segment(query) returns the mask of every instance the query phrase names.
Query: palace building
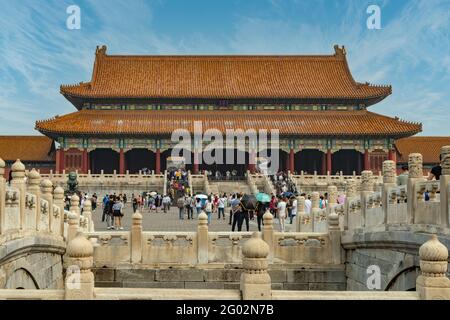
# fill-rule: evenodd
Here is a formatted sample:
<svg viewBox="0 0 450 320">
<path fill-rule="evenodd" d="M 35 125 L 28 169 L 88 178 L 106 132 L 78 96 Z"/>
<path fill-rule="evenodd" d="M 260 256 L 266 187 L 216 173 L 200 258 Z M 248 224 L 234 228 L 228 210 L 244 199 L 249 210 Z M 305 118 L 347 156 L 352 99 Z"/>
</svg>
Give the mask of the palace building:
<svg viewBox="0 0 450 320">
<path fill-rule="evenodd" d="M 61 93 L 76 107 L 76 112 L 36 122 L 36 129 L 59 144 L 56 154 L 56 171 L 71 170 L 112 173 L 136 172 L 145 167 L 160 172 L 166 168 L 166 161 L 175 145 L 171 138 L 173 130 L 184 129 L 194 133 L 194 122 L 201 121 L 203 130 L 217 129 L 224 133 L 227 129 L 278 129 L 280 138 L 279 146 L 280 170 L 324 174 L 328 172 L 350 174 L 354 171 L 358 174 L 364 169 L 379 171 L 385 159 L 396 160 L 395 140 L 414 135 L 422 130 L 421 124 L 409 122 L 371 112 L 369 108 L 391 94 L 391 87 L 358 82 L 354 80 L 349 68 L 344 47 L 335 46 L 333 55 L 236 56 L 138 56 L 108 55 L 106 46 L 97 47 L 91 81 L 61 86 Z M 247 163 L 238 165 L 202 163 L 198 145 L 187 146 L 194 162 L 187 167 L 194 173 L 204 169 L 225 171 L 232 167 L 240 171 L 255 170 L 254 160 L 260 150 L 247 142 L 244 149 L 235 148 L 234 154 L 243 153 Z"/>
</svg>

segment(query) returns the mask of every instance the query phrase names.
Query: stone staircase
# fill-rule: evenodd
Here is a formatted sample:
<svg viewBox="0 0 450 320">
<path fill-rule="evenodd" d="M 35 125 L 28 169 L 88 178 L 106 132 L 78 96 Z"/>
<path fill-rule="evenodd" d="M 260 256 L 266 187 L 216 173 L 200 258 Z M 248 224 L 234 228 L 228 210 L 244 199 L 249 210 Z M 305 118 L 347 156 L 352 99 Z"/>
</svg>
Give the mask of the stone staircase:
<svg viewBox="0 0 450 320">
<path fill-rule="evenodd" d="M 210 191 L 214 194 L 224 194 L 222 193 L 230 194 L 238 192 L 241 193 L 251 193 L 250 186 L 246 183 L 248 182 L 244 180 L 242 181 L 209 181 Z"/>
</svg>

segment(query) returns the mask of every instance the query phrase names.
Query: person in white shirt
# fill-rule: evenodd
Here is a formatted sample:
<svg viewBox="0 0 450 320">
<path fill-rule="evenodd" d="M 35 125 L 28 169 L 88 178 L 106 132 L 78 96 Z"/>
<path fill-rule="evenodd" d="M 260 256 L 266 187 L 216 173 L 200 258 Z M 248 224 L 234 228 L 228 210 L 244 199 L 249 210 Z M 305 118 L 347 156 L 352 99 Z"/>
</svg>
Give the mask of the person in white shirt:
<svg viewBox="0 0 450 320">
<path fill-rule="evenodd" d="M 225 205 L 227 201 L 227 199 L 226 195 L 223 195 L 223 196 L 219 198 L 218 203 L 218 218 L 219 220 L 222 214 L 223 220 L 225 220 L 224 209 L 225 211 Z"/>
<path fill-rule="evenodd" d="M 171 202 L 171 198 L 167 195 L 165 195 L 162 200 L 163 208 L 165 214 L 170 208 L 169 207 Z"/>
<path fill-rule="evenodd" d="M 285 232 L 285 225 L 286 213 L 287 199 L 286 197 L 282 197 L 284 198 L 280 199 L 277 205 L 277 211 L 280 224 L 280 230 L 281 232 Z"/>
<path fill-rule="evenodd" d="M 296 218 L 297 212 L 297 200 L 295 197 L 292 202 L 291 212 L 290 223 L 291 224 L 293 224 L 293 220 L 295 216 Z"/>
<path fill-rule="evenodd" d="M 312 203 L 310 199 L 310 196 L 306 196 L 306 195 L 304 192 L 302 195 L 305 199 L 305 213 L 309 214 L 311 213 Z"/>
</svg>

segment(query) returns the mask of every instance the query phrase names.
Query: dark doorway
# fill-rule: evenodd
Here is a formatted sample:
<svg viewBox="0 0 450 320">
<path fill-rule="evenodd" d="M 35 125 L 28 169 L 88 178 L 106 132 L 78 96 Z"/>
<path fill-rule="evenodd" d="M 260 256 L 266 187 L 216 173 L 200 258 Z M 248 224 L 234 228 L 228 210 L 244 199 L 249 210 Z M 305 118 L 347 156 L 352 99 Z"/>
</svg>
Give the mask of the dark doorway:
<svg viewBox="0 0 450 320">
<path fill-rule="evenodd" d="M 97 174 L 101 173 L 101 170 L 108 174 L 112 174 L 115 169 L 118 174 L 119 168 L 119 153 L 111 149 L 100 148 L 94 150 L 89 153 L 90 161 L 90 168 L 92 173 Z"/>
<path fill-rule="evenodd" d="M 211 157 L 221 163 L 215 163 L 209 164 L 205 163 L 205 159 L 206 158 L 202 157 L 202 162 L 199 166 L 199 171 L 205 170 L 212 171 L 212 175 L 215 176 L 217 171 L 219 171 L 221 176 L 225 177 L 228 170 L 230 173 L 235 169 L 238 177 L 243 177 L 248 168 L 249 160 L 249 153 L 247 152 L 235 149 L 215 149 L 211 151 Z"/>
<path fill-rule="evenodd" d="M 295 152 L 294 161 L 294 169 L 299 175 L 302 170 L 306 174 L 314 174 L 314 170 L 320 175 L 326 173 L 322 172 L 323 166 L 323 161 L 324 153 L 318 150 L 312 149 L 305 149 L 296 153 Z"/>
<path fill-rule="evenodd" d="M 352 175 L 354 170 L 357 175 L 361 174 L 362 168 L 363 158 L 363 154 L 355 150 L 340 150 L 332 154 L 332 170 L 331 174 L 335 174 L 341 171 L 345 175 Z"/>
<path fill-rule="evenodd" d="M 156 170 L 156 157 L 155 153 L 147 149 L 141 148 L 137 148 L 129 151 L 125 153 L 126 168 L 129 172 L 133 174 L 137 173 L 144 168 L 151 170 Z"/>
</svg>

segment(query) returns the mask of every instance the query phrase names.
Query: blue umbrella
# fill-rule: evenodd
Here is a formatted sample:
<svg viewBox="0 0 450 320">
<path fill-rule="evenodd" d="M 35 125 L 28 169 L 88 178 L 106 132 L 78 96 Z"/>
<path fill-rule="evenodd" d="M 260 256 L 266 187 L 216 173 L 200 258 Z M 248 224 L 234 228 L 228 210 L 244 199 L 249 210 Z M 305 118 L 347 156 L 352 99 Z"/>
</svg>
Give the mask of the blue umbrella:
<svg viewBox="0 0 450 320">
<path fill-rule="evenodd" d="M 262 203 L 267 203 L 271 201 L 271 196 L 265 193 L 261 192 L 257 193 L 256 196 L 257 201 L 258 201 Z"/>
<path fill-rule="evenodd" d="M 282 195 L 288 198 L 289 198 L 294 195 L 292 192 L 286 191 L 288 192 L 284 192 Z"/>
</svg>

